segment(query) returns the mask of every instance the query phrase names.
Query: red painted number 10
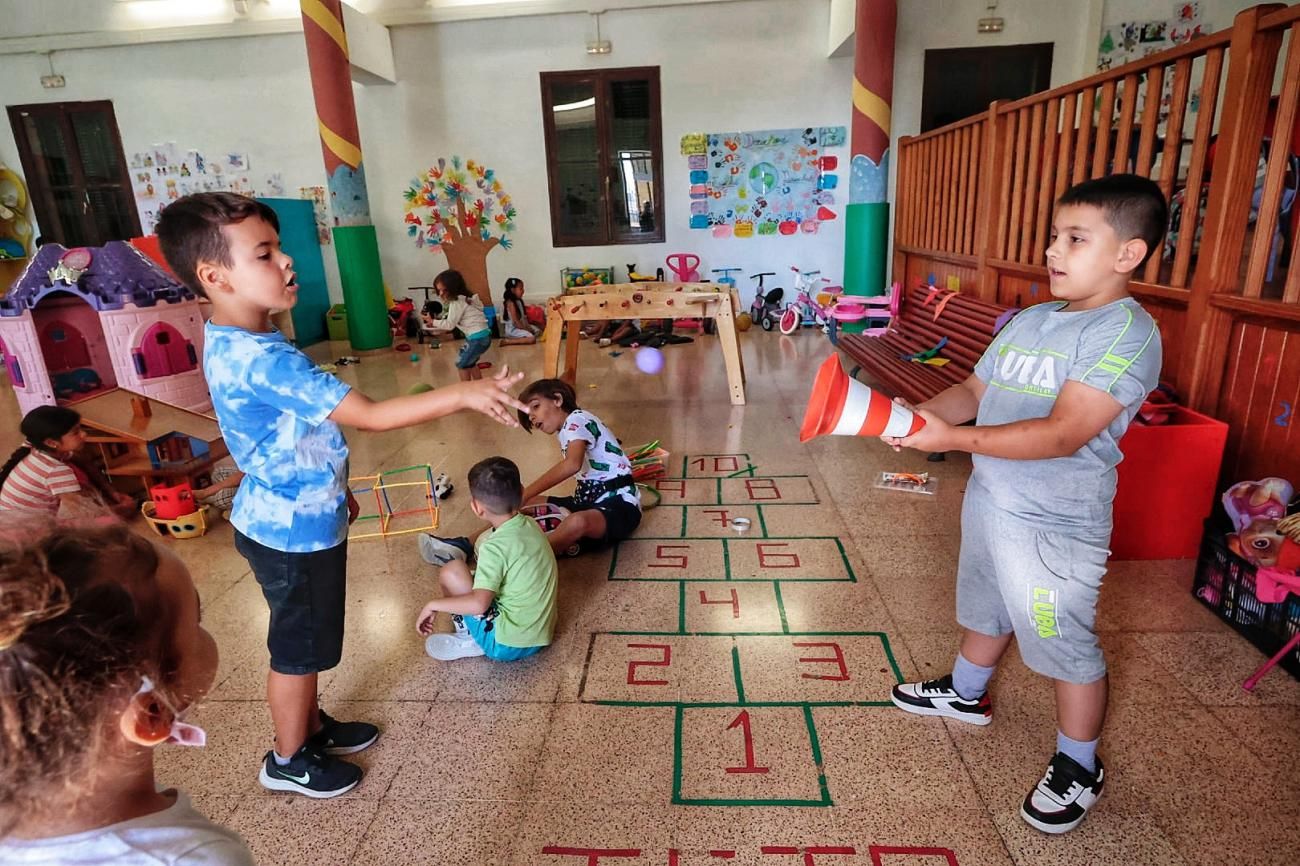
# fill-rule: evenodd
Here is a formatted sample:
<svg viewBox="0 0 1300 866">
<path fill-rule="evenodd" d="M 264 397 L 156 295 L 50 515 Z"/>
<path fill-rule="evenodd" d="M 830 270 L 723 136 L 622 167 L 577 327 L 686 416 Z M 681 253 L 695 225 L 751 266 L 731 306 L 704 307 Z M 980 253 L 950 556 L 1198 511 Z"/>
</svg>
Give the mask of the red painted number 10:
<svg viewBox="0 0 1300 866">
<path fill-rule="evenodd" d="M 755 762 L 754 749 L 750 718 L 747 710 L 742 710 L 726 729 L 728 731 L 739 727 L 742 732 L 745 757 L 744 766 L 724 768 L 726 773 L 750 773 L 761 774 L 770 772 L 770 767 L 758 767 Z"/>
</svg>

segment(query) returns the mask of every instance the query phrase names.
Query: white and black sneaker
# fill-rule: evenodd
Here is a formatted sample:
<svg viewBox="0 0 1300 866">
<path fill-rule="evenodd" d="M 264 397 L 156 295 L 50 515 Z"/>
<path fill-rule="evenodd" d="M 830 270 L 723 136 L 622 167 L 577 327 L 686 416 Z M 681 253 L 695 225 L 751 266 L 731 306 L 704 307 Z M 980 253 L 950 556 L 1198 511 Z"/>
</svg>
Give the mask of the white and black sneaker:
<svg viewBox="0 0 1300 866">
<path fill-rule="evenodd" d="M 1095 773 L 1088 772 L 1082 765 L 1063 753 L 1058 752 L 1050 761 L 1044 776 L 1024 800 L 1021 810 L 1022 819 L 1044 833 L 1062 834 L 1075 828 L 1083 821 L 1089 809 L 1098 801 L 1103 789 L 1105 772 L 1100 758 L 1096 759 L 1097 768 Z"/>
<path fill-rule="evenodd" d="M 952 675 L 948 674 L 939 679 L 914 683 L 906 683 L 895 686 L 891 693 L 892 702 L 901 709 L 914 714 L 950 717 L 968 723 L 982 726 L 987 725 L 992 721 L 991 701 L 987 692 L 975 700 L 965 700 L 953 687 Z"/>
<path fill-rule="evenodd" d="M 427 533 L 423 533 L 418 536 L 418 543 L 421 556 L 427 563 L 437 566 L 442 566 L 455 559 L 469 562 L 474 556 L 474 547 L 466 537 L 458 537 L 446 538 Z"/>
<path fill-rule="evenodd" d="M 315 799 L 327 799 L 346 793 L 356 787 L 363 775 L 362 769 L 356 765 L 331 757 L 311 743 L 307 743 L 298 750 L 286 765 L 279 765 L 271 751 L 265 755 L 259 775 L 260 784 L 271 790 L 298 793 Z"/>
</svg>

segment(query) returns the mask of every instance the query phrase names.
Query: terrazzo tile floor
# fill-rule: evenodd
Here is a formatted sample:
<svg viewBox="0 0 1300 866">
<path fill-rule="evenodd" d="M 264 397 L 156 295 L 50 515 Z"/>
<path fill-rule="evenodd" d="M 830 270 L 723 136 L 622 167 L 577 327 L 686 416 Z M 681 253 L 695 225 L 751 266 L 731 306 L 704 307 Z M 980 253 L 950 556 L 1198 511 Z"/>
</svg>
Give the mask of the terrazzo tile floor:
<svg viewBox="0 0 1300 866">
<path fill-rule="evenodd" d="M 1114 563 L 1103 592 L 1098 627 L 1112 670 L 1112 702 L 1102 746 L 1110 777 L 1104 797 L 1081 828 L 1065 837 L 1044 836 L 1020 821 L 1018 802 L 1039 777 L 1055 742 L 1052 691 L 1010 652 L 992 686 L 996 720 L 985 729 L 904 715 L 887 702 L 893 682 L 947 672 L 956 646 L 953 606 L 959 508 L 970 464 L 962 455 L 934 465 L 916 453 L 892 454 L 875 441 L 831 437 L 800 446 L 796 432 L 814 370 L 830 349 L 819 333 L 785 337 L 753 331 L 744 338 L 749 404 L 728 405 L 720 352 L 711 336 L 668 349 L 666 372 L 654 378 L 637 372 L 633 357 L 583 344 L 578 397 L 630 445 L 657 438 L 672 452 L 662 505 L 648 513 L 635 539 L 612 551 L 561 561 L 560 622 L 554 645 L 532 660 L 504 666 L 476 658 L 443 664 L 427 658 L 413 624 L 418 609 L 439 590 L 410 535 L 351 544 L 345 660 L 320 680 L 323 704 L 337 716 L 370 719 L 385 729 L 377 746 L 355 757 L 368 773 L 356 791 L 328 803 L 266 792 L 256 783 L 257 763 L 272 739 L 264 688 L 266 607 L 224 523 L 201 539 L 169 542 L 193 569 L 222 658 L 215 688 L 192 716 L 210 732 L 206 750 L 162 749 L 158 778 L 191 793 L 201 809 L 244 834 L 261 864 L 509 864 L 513 866 L 698 866 L 705 863 L 912 866 L 1068 864 L 1293 866 L 1300 861 L 1300 683 L 1276 670 L 1251 695 L 1238 687 L 1262 657 L 1190 596 L 1193 562 Z M 527 480 L 558 459 L 555 442 L 465 415 L 386 434 L 349 433 L 354 474 L 428 462 L 459 484 L 441 512 L 442 532 L 458 535 L 474 528 L 463 477 L 474 461 L 498 452 L 515 460 Z M 338 374 L 376 398 L 402 394 L 415 381 L 453 382 L 454 345 L 439 350 L 371 355 Z M 881 469 L 929 471 L 938 476 L 937 496 L 878 491 L 871 482 Z M 541 367 L 539 347 L 495 347 L 485 358 L 534 373 Z M 16 445 L 17 406 L 7 388 L 0 397 L 0 447 Z M 309 350 L 320 361 L 351 351 L 339 343 Z M 750 531 L 738 533 L 726 523 L 732 515 L 752 518 Z"/>
</svg>

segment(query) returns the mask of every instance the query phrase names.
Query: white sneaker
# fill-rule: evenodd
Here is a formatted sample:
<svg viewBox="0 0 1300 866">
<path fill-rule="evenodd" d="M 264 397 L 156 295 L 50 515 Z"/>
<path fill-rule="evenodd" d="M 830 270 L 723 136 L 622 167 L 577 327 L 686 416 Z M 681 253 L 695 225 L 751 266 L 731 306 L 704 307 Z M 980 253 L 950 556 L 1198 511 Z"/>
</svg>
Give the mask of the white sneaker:
<svg viewBox="0 0 1300 866">
<path fill-rule="evenodd" d="M 442 661 L 450 661 L 458 659 L 486 655 L 483 649 L 467 632 L 463 634 L 455 634 L 439 633 L 431 635 L 426 639 L 425 646 L 426 652 L 430 657 Z"/>
</svg>

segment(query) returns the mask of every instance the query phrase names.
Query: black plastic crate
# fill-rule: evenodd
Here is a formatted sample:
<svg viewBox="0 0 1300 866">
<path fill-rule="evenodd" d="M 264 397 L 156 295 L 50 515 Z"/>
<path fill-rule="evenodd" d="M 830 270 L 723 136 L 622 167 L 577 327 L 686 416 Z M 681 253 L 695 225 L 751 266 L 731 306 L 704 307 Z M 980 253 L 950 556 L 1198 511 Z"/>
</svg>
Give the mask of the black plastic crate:
<svg viewBox="0 0 1300 866">
<path fill-rule="evenodd" d="M 1289 594 L 1281 603 L 1267 604 L 1259 601 L 1256 595 L 1255 566 L 1230 550 L 1221 534 L 1212 528 L 1208 528 L 1202 542 L 1192 594 L 1270 658 L 1300 630 L 1300 596 Z M 1300 680 L 1300 645 L 1280 660 L 1279 666 Z"/>
</svg>

